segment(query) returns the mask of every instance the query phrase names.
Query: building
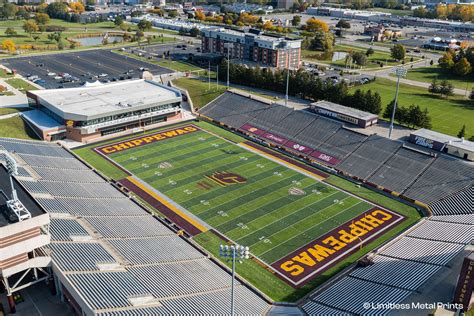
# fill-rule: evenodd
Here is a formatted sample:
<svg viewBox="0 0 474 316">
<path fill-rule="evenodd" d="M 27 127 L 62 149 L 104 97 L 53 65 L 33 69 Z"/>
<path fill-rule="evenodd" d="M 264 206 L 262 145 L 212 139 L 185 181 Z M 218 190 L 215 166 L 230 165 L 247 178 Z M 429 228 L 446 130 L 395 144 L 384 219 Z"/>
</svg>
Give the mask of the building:
<svg viewBox="0 0 474 316">
<path fill-rule="evenodd" d="M 378 24 L 380 25 L 373 26 L 369 25 L 364 28 L 364 34 L 371 36 L 372 41 L 382 42 L 383 41 L 392 39 L 396 39 L 402 36 L 402 34 L 401 30 L 398 30 L 386 28 L 382 25 Z"/>
<path fill-rule="evenodd" d="M 336 119 L 356 125 L 363 128 L 366 128 L 373 125 L 377 123 L 378 119 L 377 115 L 334 103 L 326 101 L 319 101 L 311 104 L 311 110 L 320 115 Z"/>
<path fill-rule="evenodd" d="M 441 133 L 426 129 L 420 129 L 410 134 L 409 141 L 415 144 L 435 150 L 443 152 L 454 156 L 462 158 L 467 160 L 474 161 L 474 142 L 468 141 L 463 138 L 459 138 L 447 135 Z"/>
<path fill-rule="evenodd" d="M 458 40 L 451 38 L 445 38 L 435 37 L 423 43 L 423 47 L 429 49 L 439 50 L 446 51 L 450 49 L 457 50 L 461 49 L 462 42 Z"/>
<path fill-rule="evenodd" d="M 297 39 L 289 39 L 282 37 L 276 37 L 265 35 L 259 32 L 243 32 L 221 28 L 209 28 L 202 30 L 202 52 L 211 53 L 218 53 L 227 57 L 227 53 L 231 59 L 236 59 L 247 60 L 267 66 L 281 68 L 299 68 L 301 61 L 301 40 Z"/>
<path fill-rule="evenodd" d="M 6 152 L 5 148 L 0 145 L 0 279 L 7 296 L 10 312 L 15 313 L 15 306 L 14 293 L 30 285 L 46 280 L 51 281 L 50 269 L 51 259 L 49 252 L 45 247 L 50 244 L 49 226 L 50 222 L 49 214 L 38 204 L 18 179 L 20 177 L 13 155 Z M 16 165 L 13 169 L 11 163 Z"/>
<path fill-rule="evenodd" d="M 294 2 L 294 0 L 278 0 L 277 3 L 277 8 L 280 9 L 289 9 L 293 6 Z"/>
<path fill-rule="evenodd" d="M 141 79 L 94 86 L 75 88 L 31 91 L 27 93 L 29 105 L 36 110 L 25 112 L 22 116 L 42 139 L 50 141 L 66 138 L 81 142 L 86 142 L 102 136 L 134 130 L 165 121 L 181 118 L 181 103 L 182 97 L 179 90 L 158 83 L 150 80 Z"/>
</svg>

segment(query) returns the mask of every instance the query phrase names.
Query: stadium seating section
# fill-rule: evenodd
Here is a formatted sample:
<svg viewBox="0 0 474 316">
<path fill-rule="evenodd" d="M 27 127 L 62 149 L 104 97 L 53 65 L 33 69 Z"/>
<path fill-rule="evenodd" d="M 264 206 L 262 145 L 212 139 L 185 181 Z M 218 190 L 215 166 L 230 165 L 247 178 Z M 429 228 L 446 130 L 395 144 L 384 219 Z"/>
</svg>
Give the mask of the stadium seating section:
<svg viewBox="0 0 474 316">
<path fill-rule="evenodd" d="M 283 106 L 250 98 L 233 92 L 226 92 L 200 110 L 200 114 L 235 129 L 279 146 L 284 149 L 302 154 L 309 159 L 329 166 L 347 175 L 400 194 L 410 199 L 421 201 L 430 206 L 434 215 L 469 214 L 473 212 L 474 165 L 440 153 L 434 153 L 425 148 L 388 139 L 377 135 L 365 136 L 345 127 L 343 123 L 305 111 L 295 111 Z M 272 135 L 275 135 L 284 141 L 276 142 Z"/>
</svg>

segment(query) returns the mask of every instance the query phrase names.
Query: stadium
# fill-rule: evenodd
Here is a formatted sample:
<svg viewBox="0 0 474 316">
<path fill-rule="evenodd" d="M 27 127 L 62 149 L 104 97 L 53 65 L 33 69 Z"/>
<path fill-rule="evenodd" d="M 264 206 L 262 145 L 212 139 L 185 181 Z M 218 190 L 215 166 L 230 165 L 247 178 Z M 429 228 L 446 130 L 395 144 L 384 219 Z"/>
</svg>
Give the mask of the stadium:
<svg viewBox="0 0 474 316">
<path fill-rule="evenodd" d="M 56 292 L 67 300 L 77 314 L 91 315 L 230 314 L 230 263 L 219 256 L 219 244 L 249 246 L 251 257 L 237 264 L 236 315 L 262 315 L 271 313 L 322 315 L 368 315 L 362 303 L 399 304 L 430 296 L 446 275 L 459 275 L 459 262 L 471 250 L 474 237 L 474 165 L 447 153 L 408 142 L 395 141 L 350 127 L 342 122 L 307 111 L 296 110 L 251 96 L 229 90 L 199 110 L 197 118 L 83 146 L 72 151 L 56 144 L 0 138 L 0 161 L 6 162 L 11 156 L 19 166 L 14 178 L 18 186 L 31 196 L 39 209 L 50 215 L 49 234 L 52 241 L 43 247 L 51 257 L 49 280 Z M 456 300 L 468 304 L 471 297 L 456 295 Z M 389 309 L 368 311 L 374 314 L 389 314 Z"/>
</svg>

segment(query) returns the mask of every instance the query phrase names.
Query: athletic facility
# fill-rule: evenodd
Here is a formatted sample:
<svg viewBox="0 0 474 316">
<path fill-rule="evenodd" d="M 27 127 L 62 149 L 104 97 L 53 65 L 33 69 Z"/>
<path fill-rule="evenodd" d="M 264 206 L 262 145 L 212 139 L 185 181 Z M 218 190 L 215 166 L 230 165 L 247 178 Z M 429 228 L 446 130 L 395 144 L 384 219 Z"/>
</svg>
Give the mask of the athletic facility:
<svg viewBox="0 0 474 316">
<path fill-rule="evenodd" d="M 252 254 L 293 286 L 298 286 L 333 266 L 374 239 L 396 226 L 406 218 L 393 210 L 387 210 L 323 182 L 329 176 L 315 169 L 303 167 L 303 164 L 268 153 L 264 148 L 247 141 L 236 143 L 205 129 L 206 125 L 186 124 L 146 135 L 142 135 L 95 147 L 94 150 L 123 170 L 129 176 L 117 181 L 151 204 L 150 197 L 175 209 L 175 215 L 186 221 L 180 226 L 192 235 L 209 230 L 215 231 L 223 240 L 250 247 Z"/>
</svg>

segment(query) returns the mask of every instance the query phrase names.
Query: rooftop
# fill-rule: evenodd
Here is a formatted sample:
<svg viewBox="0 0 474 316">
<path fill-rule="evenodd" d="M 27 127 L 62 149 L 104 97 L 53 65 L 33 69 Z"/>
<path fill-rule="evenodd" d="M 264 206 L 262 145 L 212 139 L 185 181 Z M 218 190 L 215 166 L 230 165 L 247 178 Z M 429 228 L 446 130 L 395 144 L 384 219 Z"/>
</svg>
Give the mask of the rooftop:
<svg viewBox="0 0 474 316">
<path fill-rule="evenodd" d="M 56 128 L 63 126 L 61 123 L 59 123 L 50 116 L 39 110 L 30 110 L 32 111 L 28 111 L 21 113 L 22 117 L 26 118 L 29 122 L 33 124 L 40 129 L 44 131 L 44 130 L 48 130 Z"/>
<path fill-rule="evenodd" d="M 321 108 L 342 114 L 352 117 L 360 119 L 368 120 L 377 118 L 378 116 L 374 114 L 356 109 L 348 107 L 338 104 L 322 100 L 324 101 L 320 101 L 313 103 L 311 103 L 311 107 L 317 106 L 317 107 Z"/>
<path fill-rule="evenodd" d="M 411 133 L 411 134 L 433 140 L 443 143 L 448 144 L 451 146 L 467 150 L 474 152 L 474 142 L 459 138 L 451 136 L 434 131 L 426 129 L 420 129 Z"/>
<path fill-rule="evenodd" d="M 29 93 L 37 96 L 54 108 L 53 111 L 67 119 L 80 120 L 92 119 L 114 114 L 128 112 L 132 109 L 137 110 L 153 105 L 164 104 L 181 101 L 181 95 L 179 90 L 166 86 L 150 80 L 139 79 L 106 84 L 98 86 L 60 89 L 37 90 Z"/>
</svg>

